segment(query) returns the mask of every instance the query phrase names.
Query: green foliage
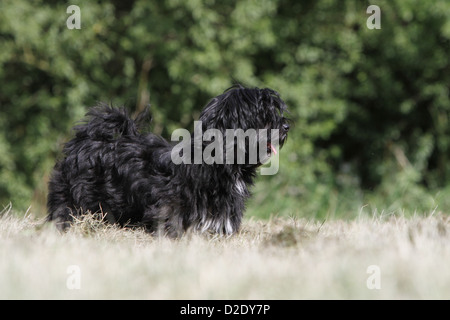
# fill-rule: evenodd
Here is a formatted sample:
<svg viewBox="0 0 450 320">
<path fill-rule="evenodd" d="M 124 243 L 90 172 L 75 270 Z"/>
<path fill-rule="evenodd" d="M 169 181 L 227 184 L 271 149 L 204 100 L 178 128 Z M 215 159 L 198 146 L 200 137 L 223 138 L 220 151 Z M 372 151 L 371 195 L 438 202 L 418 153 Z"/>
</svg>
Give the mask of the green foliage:
<svg viewBox="0 0 450 320">
<path fill-rule="evenodd" d="M 266 203 L 269 207 L 266 213 L 287 213 L 321 217 L 357 213 L 356 207 L 367 208 L 372 211 L 382 208 L 390 212 L 423 213 L 437 208 L 448 212 L 450 206 L 448 188 L 450 177 L 450 126 L 450 103 L 449 98 L 450 68 L 448 56 L 450 45 L 448 14 L 450 6 L 447 2 L 421 3 L 416 1 L 388 2 L 380 1 L 382 30 L 369 30 L 366 26 L 366 3 L 357 5 L 350 1 L 321 1 L 309 6 L 288 6 L 289 12 L 278 15 L 281 30 L 278 45 L 282 50 L 273 52 L 273 61 L 280 61 L 280 72 L 271 72 L 266 79 L 282 90 L 291 106 L 296 106 L 296 136 L 288 144 L 281 160 L 281 174 L 274 178 L 272 186 L 258 185 L 258 197 L 254 200 L 258 205 Z"/>
<path fill-rule="evenodd" d="M 66 26 L 68 4 L 48 0 L 0 2 L 0 207 L 12 202 L 17 209 L 24 209 L 31 203 L 39 208 L 45 203 L 46 181 L 63 142 L 71 136 L 69 128 L 82 117 L 87 108 L 101 100 L 117 105 L 125 104 L 137 112 L 150 102 L 154 118 L 152 130 L 166 137 L 177 127 L 190 127 L 208 100 L 236 82 L 251 86 L 270 87 L 280 92 L 289 105 L 295 125 L 280 156 L 280 171 L 276 176 L 261 176 L 255 188 L 255 196 L 249 205 L 249 214 L 267 217 L 272 214 L 351 217 L 363 209 L 372 212 L 378 207 L 393 212 L 400 210 L 412 213 L 434 210 L 450 211 L 450 100 L 449 95 L 450 3 L 445 0 L 422 2 L 412 0 L 375 2 L 381 9 L 381 30 L 371 30 L 366 27 L 368 3 L 351 1 L 225 0 L 114 1 L 103 3 L 81 0 L 77 4 L 81 10 L 81 30 L 69 30 Z"/>
</svg>

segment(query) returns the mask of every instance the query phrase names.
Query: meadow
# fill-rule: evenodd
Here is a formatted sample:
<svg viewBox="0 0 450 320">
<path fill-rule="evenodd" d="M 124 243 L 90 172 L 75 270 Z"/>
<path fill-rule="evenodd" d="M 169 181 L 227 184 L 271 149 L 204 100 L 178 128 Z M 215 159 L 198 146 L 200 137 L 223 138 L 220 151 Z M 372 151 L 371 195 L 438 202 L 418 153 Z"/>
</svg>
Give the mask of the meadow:
<svg viewBox="0 0 450 320">
<path fill-rule="evenodd" d="M 450 1 L 379 0 L 380 29 L 369 28 L 372 18 L 368 2 L 351 0 L 189 1 L 77 1 L 77 19 L 67 3 L 47 0 L 0 1 L 0 299 L 406 299 L 450 299 L 450 291 L 450 47 Z M 169 139 L 176 129 L 192 129 L 204 105 L 235 83 L 278 91 L 288 106 L 292 124 L 287 142 L 280 152 L 280 169 L 275 176 L 259 176 L 240 232 L 231 237 L 189 234 L 177 240 L 153 237 L 139 229 L 122 229 L 88 218 L 79 221 L 64 235 L 42 220 L 46 212 L 48 183 L 54 163 L 62 156 L 63 144 L 74 135 L 71 128 L 80 121 L 90 106 L 102 101 L 127 108 L 134 115 L 150 104 L 153 120 L 145 130 Z"/>
<path fill-rule="evenodd" d="M 373 216 L 363 215 L 348 221 L 333 219 L 320 221 L 301 218 L 272 218 L 266 221 L 250 219 L 245 220 L 239 233 L 230 237 L 189 234 L 177 240 L 153 237 L 140 229 L 119 228 L 90 217 L 77 221 L 67 233 L 62 234 L 52 225 L 34 217 L 30 212 L 23 217 L 14 214 L 11 209 L 5 209 L 0 216 L 0 299 L 450 299 L 450 217 L 439 212 L 409 217 L 398 215 L 378 214 Z"/>
</svg>

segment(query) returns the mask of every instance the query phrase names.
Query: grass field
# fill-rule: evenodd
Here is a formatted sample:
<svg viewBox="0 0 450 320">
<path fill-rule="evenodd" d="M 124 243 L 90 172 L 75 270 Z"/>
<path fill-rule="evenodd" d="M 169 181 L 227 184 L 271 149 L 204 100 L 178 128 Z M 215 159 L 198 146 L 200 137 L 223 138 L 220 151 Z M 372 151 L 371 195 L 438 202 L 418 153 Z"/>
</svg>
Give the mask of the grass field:
<svg viewBox="0 0 450 320">
<path fill-rule="evenodd" d="M 450 299 L 450 216 L 438 213 L 408 218 L 396 216 L 361 217 L 350 221 L 331 220 L 327 221 L 310 221 L 302 219 L 276 218 L 266 221 L 246 220 L 239 234 L 228 238 L 209 236 L 188 235 L 178 240 L 152 237 L 141 230 L 120 229 L 91 219 L 80 220 L 67 234 L 59 234 L 52 225 L 45 224 L 29 215 L 22 219 L 5 209 L 0 218 L 0 299 L 268 299 Z"/>
</svg>

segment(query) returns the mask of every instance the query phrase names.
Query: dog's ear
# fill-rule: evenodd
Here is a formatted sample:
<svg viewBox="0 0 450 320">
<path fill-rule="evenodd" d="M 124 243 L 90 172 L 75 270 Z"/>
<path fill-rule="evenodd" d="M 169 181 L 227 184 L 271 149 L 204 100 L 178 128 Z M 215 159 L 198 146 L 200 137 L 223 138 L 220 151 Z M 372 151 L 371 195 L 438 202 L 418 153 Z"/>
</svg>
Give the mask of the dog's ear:
<svg viewBox="0 0 450 320">
<path fill-rule="evenodd" d="M 228 129 L 242 129 L 255 128 L 254 120 L 258 114 L 256 106 L 257 102 L 256 98 L 253 94 L 253 89 L 246 89 L 241 86 L 227 89 L 224 93 L 212 99 L 204 108 L 200 116 L 200 121 L 204 122 L 204 128 L 207 129 L 213 129 L 212 128 L 220 130 L 224 133 Z"/>
<path fill-rule="evenodd" d="M 205 107 L 201 113 L 199 119 L 202 123 L 202 127 L 203 131 L 210 129 L 216 129 L 224 133 L 226 129 L 229 129 L 230 122 L 230 118 L 229 111 L 229 107 L 226 100 L 221 95 L 212 99 Z"/>
</svg>

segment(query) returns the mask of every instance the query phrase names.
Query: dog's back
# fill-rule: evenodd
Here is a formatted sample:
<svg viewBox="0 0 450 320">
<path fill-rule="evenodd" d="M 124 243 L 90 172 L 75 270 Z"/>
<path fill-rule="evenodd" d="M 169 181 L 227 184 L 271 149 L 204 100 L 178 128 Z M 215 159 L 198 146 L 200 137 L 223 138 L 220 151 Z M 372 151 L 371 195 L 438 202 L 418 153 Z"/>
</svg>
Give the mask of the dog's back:
<svg viewBox="0 0 450 320">
<path fill-rule="evenodd" d="M 131 119 L 124 108 L 118 109 L 102 104 L 91 109 L 87 114 L 86 121 L 75 127 L 75 137 L 66 144 L 63 151 L 64 156 L 56 165 L 49 183 L 49 191 L 47 203 L 49 212 L 48 220 L 56 221 L 59 228 L 64 229 L 69 226 L 72 217 L 86 211 L 96 212 L 101 210 L 106 213 L 111 209 L 104 206 L 114 206 L 114 209 L 124 212 L 124 192 L 119 187 L 121 182 L 116 169 L 112 167 L 118 162 L 116 149 L 120 141 L 133 141 L 140 135 L 138 122 Z M 115 222 L 116 218 L 108 214 L 107 219 Z"/>
</svg>

